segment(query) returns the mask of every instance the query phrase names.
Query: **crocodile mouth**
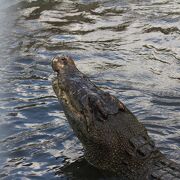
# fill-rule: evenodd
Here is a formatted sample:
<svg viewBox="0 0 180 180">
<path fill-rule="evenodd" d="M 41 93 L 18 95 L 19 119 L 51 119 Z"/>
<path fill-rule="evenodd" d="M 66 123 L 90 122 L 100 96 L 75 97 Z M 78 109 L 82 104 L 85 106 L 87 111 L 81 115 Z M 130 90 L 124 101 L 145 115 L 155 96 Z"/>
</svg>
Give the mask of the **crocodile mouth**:
<svg viewBox="0 0 180 180">
<path fill-rule="evenodd" d="M 71 98 L 66 90 L 62 88 L 62 83 L 58 80 L 58 76 L 54 78 L 52 82 L 53 89 L 55 93 L 58 98 L 58 99 L 61 103 L 63 107 L 63 109 L 67 118 L 69 122 L 72 126 L 75 132 L 77 129 L 77 135 L 80 136 L 85 136 L 81 134 L 87 134 L 87 133 L 89 129 L 88 125 L 89 125 L 87 118 L 87 115 L 76 105 L 72 103 L 72 98 Z M 78 135 L 79 134 L 80 132 L 80 135 Z"/>
<path fill-rule="evenodd" d="M 60 101 L 62 101 L 64 105 L 68 106 L 69 109 L 72 109 L 70 110 L 76 113 L 78 113 L 78 110 L 75 109 L 74 106 L 73 107 L 70 99 L 66 91 L 62 88 L 61 83 L 61 81 L 60 83 L 57 77 L 53 77 L 55 78 L 52 80 L 52 83 L 53 89 L 55 93 L 59 100 Z"/>
<path fill-rule="evenodd" d="M 76 83 L 77 77 L 72 78 L 75 74 L 74 72 L 78 73 L 77 72 L 77 70 L 75 66 L 71 66 L 74 64 L 70 62 L 69 63 L 67 57 L 60 58 L 58 57 L 59 58 L 54 58 L 52 61 L 52 67 L 56 74 L 52 80 L 52 86 L 55 93 L 62 106 L 67 119 L 79 138 L 86 135 L 89 131 L 89 125 L 90 125 L 89 121 L 90 119 L 85 109 L 85 112 L 81 104 L 79 103 L 78 98 L 75 94 L 77 93 L 77 88 L 78 83 Z"/>
<path fill-rule="evenodd" d="M 63 57 L 54 57 L 51 62 L 52 67 L 53 71 L 57 74 L 55 75 L 54 76 L 52 80 L 52 86 L 55 93 L 59 100 L 66 102 L 66 103 L 70 101 L 69 100 L 67 93 L 67 88 L 65 86 L 65 80 L 66 82 L 65 78 L 67 74 L 64 70 L 66 70 L 64 69 L 70 65 L 66 65 L 68 64 L 68 57 L 61 56 Z"/>
</svg>

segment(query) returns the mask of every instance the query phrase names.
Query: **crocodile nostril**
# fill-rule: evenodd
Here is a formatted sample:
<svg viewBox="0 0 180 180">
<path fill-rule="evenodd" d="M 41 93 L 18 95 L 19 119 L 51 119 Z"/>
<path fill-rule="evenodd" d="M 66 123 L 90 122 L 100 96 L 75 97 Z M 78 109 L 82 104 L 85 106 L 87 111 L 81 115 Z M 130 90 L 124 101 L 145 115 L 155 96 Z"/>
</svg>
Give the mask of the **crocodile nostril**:
<svg viewBox="0 0 180 180">
<path fill-rule="evenodd" d="M 67 59 L 64 57 L 64 56 L 60 59 L 64 61 Z"/>
</svg>

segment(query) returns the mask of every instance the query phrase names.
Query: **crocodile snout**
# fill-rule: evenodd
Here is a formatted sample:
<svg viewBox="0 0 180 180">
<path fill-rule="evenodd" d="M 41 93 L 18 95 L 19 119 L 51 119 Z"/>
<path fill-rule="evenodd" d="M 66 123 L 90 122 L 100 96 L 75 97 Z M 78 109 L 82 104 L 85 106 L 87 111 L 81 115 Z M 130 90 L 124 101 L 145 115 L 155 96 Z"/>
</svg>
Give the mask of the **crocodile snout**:
<svg viewBox="0 0 180 180">
<path fill-rule="evenodd" d="M 62 57 L 54 57 L 52 60 L 52 69 L 56 72 L 60 71 L 64 66 L 64 59 L 66 58 Z"/>
<path fill-rule="evenodd" d="M 54 57 L 52 60 L 52 69 L 56 72 L 58 72 L 66 67 L 74 66 L 75 68 L 75 65 L 72 59 L 69 57 L 61 56 L 63 57 L 56 56 L 58 57 Z"/>
</svg>

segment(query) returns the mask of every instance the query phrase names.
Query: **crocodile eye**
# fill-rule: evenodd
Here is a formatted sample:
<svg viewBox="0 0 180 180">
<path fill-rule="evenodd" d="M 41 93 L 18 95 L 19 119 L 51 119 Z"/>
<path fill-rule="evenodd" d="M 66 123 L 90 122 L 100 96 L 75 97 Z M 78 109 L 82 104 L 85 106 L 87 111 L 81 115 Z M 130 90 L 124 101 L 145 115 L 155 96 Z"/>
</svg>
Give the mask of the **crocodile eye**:
<svg viewBox="0 0 180 180">
<path fill-rule="evenodd" d="M 61 57 L 63 58 L 61 59 L 64 65 L 67 65 L 67 59 L 65 57 Z"/>
</svg>

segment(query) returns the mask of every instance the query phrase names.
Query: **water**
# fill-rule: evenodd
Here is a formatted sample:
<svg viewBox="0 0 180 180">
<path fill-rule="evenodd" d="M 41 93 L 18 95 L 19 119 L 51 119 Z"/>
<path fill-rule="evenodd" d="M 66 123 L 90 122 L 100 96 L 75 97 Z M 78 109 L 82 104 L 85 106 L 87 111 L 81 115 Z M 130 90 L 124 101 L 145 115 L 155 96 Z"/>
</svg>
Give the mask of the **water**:
<svg viewBox="0 0 180 180">
<path fill-rule="evenodd" d="M 74 135 L 55 96 L 51 86 L 52 71 L 49 60 L 57 54 L 67 54 L 73 57 L 79 69 L 90 77 L 92 81 L 103 89 L 115 95 L 124 102 L 127 106 L 147 128 L 150 135 L 155 141 L 157 145 L 168 157 L 180 163 L 180 145 L 179 141 L 180 131 L 180 88 L 179 84 L 180 78 L 180 4 L 179 0 L 159 0 L 145 1 L 139 0 L 117 1 L 103 0 L 99 1 L 85 0 L 12 0 L 0 0 L 0 84 L 0 166 L 0 177 L 6 179 L 98 179 L 103 176 L 100 172 L 83 161 L 79 160 L 83 153 L 82 146 Z"/>
</svg>

